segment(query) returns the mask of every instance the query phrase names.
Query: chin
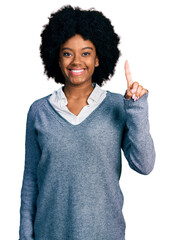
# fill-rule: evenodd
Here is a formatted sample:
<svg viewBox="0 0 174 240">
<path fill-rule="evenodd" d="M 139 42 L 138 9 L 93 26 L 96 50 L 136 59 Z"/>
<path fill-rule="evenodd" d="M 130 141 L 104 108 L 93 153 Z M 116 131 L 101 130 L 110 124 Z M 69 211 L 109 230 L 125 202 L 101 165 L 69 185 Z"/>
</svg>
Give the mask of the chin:
<svg viewBox="0 0 174 240">
<path fill-rule="evenodd" d="M 79 79 L 71 79 L 73 80 L 70 79 L 69 78 L 67 82 L 70 84 L 75 85 L 79 85 L 87 83 L 89 80 Z"/>
</svg>

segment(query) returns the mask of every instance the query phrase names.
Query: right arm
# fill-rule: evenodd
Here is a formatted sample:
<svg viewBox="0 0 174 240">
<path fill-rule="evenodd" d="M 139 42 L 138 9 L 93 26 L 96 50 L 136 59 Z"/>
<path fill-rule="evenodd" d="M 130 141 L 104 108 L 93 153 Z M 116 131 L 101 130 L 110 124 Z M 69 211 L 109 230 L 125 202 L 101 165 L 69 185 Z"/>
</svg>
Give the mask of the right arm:
<svg viewBox="0 0 174 240">
<path fill-rule="evenodd" d="M 27 118 L 26 132 L 25 145 L 25 165 L 23 177 L 23 182 L 21 192 L 21 196 L 20 219 L 20 225 L 19 234 L 20 240 L 34 240 L 34 222 L 36 210 L 36 204 L 38 192 L 37 179 L 37 166 L 41 155 L 41 151 L 38 144 L 36 137 L 36 133 L 34 127 L 34 123 L 35 111 L 33 106 L 31 106 L 28 113 Z"/>
</svg>

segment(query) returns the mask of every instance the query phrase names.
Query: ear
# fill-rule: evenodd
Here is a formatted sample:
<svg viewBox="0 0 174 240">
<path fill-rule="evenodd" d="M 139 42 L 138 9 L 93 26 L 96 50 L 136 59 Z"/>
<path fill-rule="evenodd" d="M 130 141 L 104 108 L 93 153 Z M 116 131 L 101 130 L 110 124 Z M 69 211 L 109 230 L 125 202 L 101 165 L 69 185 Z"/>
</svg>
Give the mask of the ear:
<svg viewBox="0 0 174 240">
<path fill-rule="evenodd" d="M 99 60 L 98 56 L 96 56 L 95 65 L 95 67 L 98 67 L 99 65 Z"/>
</svg>

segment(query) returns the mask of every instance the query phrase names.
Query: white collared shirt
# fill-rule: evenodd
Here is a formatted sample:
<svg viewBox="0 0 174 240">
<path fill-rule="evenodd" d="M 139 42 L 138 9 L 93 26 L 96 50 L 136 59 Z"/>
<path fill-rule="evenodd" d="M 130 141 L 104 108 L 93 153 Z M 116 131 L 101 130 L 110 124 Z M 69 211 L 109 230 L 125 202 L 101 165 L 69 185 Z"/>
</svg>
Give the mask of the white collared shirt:
<svg viewBox="0 0 174 240">
<path fill-rule="evenodd" d="M 100 87 L 97 83 L 93 83 L 94 88 L 92 92 L 88 98 L 87 101 L 89 105 L 84 106 L 80 112 L 77 116 L 71 112 L 69 110 L 66 105 L 68 104 L 68 102 L 65 94 L 62 88 L 65 86 L 61 86 L 58 90 L 53 92 L 49 99 L 49 101 L 51 104 L 60 115 L 72 124 L 75 125 L 76 125 L 82 122 L 90 113 L 96 109 L 99 104 L 103 101 L 106 96 L 107 92 Z"/>
</svg>

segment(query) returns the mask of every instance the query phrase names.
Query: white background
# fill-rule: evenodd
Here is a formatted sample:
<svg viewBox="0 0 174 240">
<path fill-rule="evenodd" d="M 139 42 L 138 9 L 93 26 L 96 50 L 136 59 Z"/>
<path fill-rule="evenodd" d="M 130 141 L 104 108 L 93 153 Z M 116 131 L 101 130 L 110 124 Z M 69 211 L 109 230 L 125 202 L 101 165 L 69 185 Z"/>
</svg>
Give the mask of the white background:
<svg viewBox="0 0 174 240">
<path fill-rule="evenodd" d="M 148 0 L 144 1 L 140 0 L 100 1 L 90 0 L 86 1 L 36 0 L 24 1 L 20 0 L 1 2 L 0 9 L 0 75 L 1 79 L 0 98 L 0 135 L 1 141 L 0 162 L 1 166 L 0 171 L 0 224 L 1 228 L 0 239 L 9 240 L 18 239 L 20 196 L 24 165 L 24 150 L 26 118 L 29 107 L 33 101 L 49 94 L 60 87 L 43 74 L 43 68 L 39 54 L 40 36 L 43 25 L 47 23 L 51 13 L 64 5 L 69 4 L 86 9 L 94 7 L 112 20 L 115 30 L 121 38 L 121 43 L 119 47 L 122 53 L 116 68 L 116 72 L 111 81 L 102 87 L 114 92 L 124 93 L 126 89 L 126 81 L 124 73 L 124 62 L 128 58 L 133 79 L 149 90 L 149 113 L 150 127 L 156 150 L 156 164 L 152 173 L 147 176 L 141 175 L 130 169 L 125 158 L 123 158 L 123 169 L 120 183 L 125 198 L 123 210 L 127 226 L 126 231 L 126 240 L 170 240 L 174 239 L 173 227 L 174 223 L 174 173 L 173 139 L 174 129 L 174 102 L 173 98 L 174 84 L 173 72 L 174 56 L 174 39 L 173 28 L 174 18 L 172 1 Z"/>
</svg>

